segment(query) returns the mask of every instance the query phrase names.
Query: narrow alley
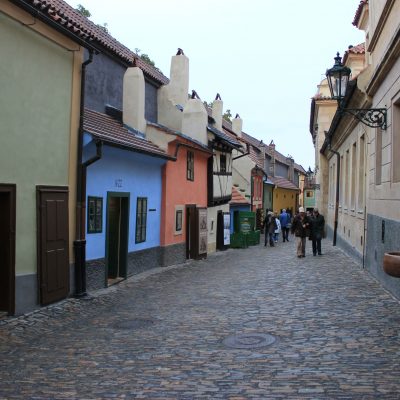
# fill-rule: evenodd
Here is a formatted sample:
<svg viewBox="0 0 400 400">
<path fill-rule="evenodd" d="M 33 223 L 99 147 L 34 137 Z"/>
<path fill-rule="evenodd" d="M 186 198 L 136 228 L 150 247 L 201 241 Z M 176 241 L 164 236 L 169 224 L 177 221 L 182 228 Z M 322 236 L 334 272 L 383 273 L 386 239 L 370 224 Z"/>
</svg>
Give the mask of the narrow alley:
<svg viewBox="0 0 400 400">
<path fill-rule="evenodd" d="M 399 399 L 400 385 L 398 363 L 400 352 L 400 307 L 397 301 L 339 249 L 324 239 L 322 256 L 313 257 L 308 242 L 307 257 L 297 259 L 293 241 L 287 243 L 280 242 L 273 248 L 260 245 L 241 250 L 230 250 L 213 254 L 206 259 L 137 275 L 109 289 L 92 293 L 90 300 L 70 299 L 28 315 L 0 322 L 0 399 L 12 399 L 314 399 Z"/>
</svg>

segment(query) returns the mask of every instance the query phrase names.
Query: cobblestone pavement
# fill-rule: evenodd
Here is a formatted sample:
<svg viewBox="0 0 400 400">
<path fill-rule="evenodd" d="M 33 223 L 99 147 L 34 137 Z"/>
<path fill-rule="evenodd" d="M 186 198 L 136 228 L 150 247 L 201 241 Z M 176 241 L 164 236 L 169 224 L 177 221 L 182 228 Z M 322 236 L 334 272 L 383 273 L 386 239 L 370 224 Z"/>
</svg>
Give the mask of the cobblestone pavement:
<svg viewBox="0 0 400 400">
<path fill-rule="evenodd" d="M 323 241 L 323 256 L 312 257 L 309 242 L 305 259 L 298 259 L 292 242 L 279 244 L 274 248 L 259 246 L 217 253 L 204 260 L 137 276 L 109 289 L 95 293 L 91 300 L 71 299 L 23 317 L 0 322 L 0 398 L 9 399 L 263 399 L 400 399 L 400 304 L 337 248 Z"/>
</svg>

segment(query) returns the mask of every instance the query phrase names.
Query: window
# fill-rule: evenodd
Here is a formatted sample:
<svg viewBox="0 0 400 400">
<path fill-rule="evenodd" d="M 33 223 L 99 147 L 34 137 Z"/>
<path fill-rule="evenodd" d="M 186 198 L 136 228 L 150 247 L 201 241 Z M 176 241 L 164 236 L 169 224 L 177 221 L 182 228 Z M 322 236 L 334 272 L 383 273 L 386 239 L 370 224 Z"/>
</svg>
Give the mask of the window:
<svg viewBox="0 0 400 400">
<path fill-rule="evenodd" d="M 356 168 L 357 162 L 356 158 L 357 152 L 357 145 L 355 142 L 352 147 L 352 161 L 351 159 L 352 166 L 351 187 L 351 199 L 350 204 L 353 211 L 355 210 L 355 204 L 356 184 L 356 179 L 357 175 Z"/>
<path fill-rule="evenodd" d="M 348 150 L 346 151 L 346 155 L 345 164 L 346 162 L 345 171 L 345 184 L 344 203 L 344 208 L 347 209 L 349 202 L 350 195 L 349 194 L 349 190 L 350 170 L 350 151 Z"/>
<path fill-rule="evenodd" d="M 311 198 L 314 197 L 313 192 L 314 191 L 306 191 L 306 196 L 307 198 Z"/>
<path fill-rule="evenodd" d="M 364 205 L 364 187 L 365 165 L 364 160 L 365 146 L 364 135 L 360 137 L 359 154 L 359 162 L 358 169 L 359 175 L 358 180 L 359 178 L 358 193 L 358 209 L 359 211 L 363 209 Z"/>
<path fill-rule="evenodd" d="M 88 201 L 87 224 L 87 233 L 102 233 L 103 202 L 103 198 L 99 197 L 88 196 Z"/>
<path fill-rule="evenodd" d="M 392 142 L 393 140 L 392 150 L 393 154 L 392 155 L 392 168 L 393 182 L 400 182 L 400 162 L 398 161 L 400 156 L 400 100 L 393 104 L 393 120 L 392 133 L 393 137 Z"/>
<path fill-rule="evenodd" d="M 382 131 L 379 127 L 377 130 L 376 128 L 375 145 L 375 185 L 381 185 L 382 179 Z"/>
<path fill-rule="evenodd" d="M 220 154 L 220 172 L 225 173 L 226 171 L 226 155 L 224 154 Z"/>
<path fill-rule="evenodd" d="M 138 197 L 137 199 L 136 220 L 136 232 L 135 243 L 141 243 L 146 241 L 146 237 L 147 215 L 147 198 L 142 197 Z"/>
<path fill-rule="evenodd" d="M 188 151 L 187 154 L 187 180 L 194 181 L 194 154 L 192 151 Z"/>
<path fill-rule="evenodd" d="M 183 211 L 184 210 L 177 210 L 176 215 L 176 222 L 175 231 L 177 232 L 182 230 Z"/>
</svg>

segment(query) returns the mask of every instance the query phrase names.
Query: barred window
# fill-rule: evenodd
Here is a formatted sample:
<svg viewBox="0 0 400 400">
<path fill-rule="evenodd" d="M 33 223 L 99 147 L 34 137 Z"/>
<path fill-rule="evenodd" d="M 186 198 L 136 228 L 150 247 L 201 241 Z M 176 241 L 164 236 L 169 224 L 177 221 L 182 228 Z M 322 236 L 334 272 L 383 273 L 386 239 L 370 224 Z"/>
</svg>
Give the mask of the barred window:
<svg viewBox="0 0 400 400">
<path fill-rule="evenodd" d="M 194 181 L 194 154 L 192 151 L 188 151 L 187 154 L 187 180 Z"/>
<path fill-rule="evenodd" d="M 142 197 L 138 197 L 137 199 L 136 220 L 136 228 L 135 243 L 141 243 L 146 241 L 147 216 L 147 198 Z"/>
<path fill-rule="evenodd" d="M 87 227 L 87 233 L 102 233 L 103 206 L 103 197 L 98 197 L 88 196 Z"/>
</svg>

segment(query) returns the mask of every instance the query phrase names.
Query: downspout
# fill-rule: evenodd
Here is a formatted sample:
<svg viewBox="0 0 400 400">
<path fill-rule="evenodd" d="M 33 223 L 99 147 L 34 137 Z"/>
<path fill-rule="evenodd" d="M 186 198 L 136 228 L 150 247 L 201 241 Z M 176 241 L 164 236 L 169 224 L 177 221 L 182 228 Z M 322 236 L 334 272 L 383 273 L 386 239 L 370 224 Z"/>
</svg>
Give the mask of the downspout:
<svg viewBox="0 0 400 400">
<path fill-rule="evenodd" d="M 336 151 L 331 149 L 329 144 L 329 146 L 328 150 L 337 155 L 337 168 L 336 177 L 337 175 L 336 184 L 336 195 L 335 204 L 334 223 L 333 244 L 333 246 L 336 246 L 337 235 L 338 219 L 339 198 L 339 194 L 340 182 L 339 180 L 340 176 L 340 153 Z"/>
<path fill-rule="evenodd" d="M 86 182 L 86 167 L 82 164 L 83 146 L 83 132 L 84 110 L 85 92 L 86 70 L 87 65 L 93 61 L 93 51 L 89 49 L 89 58 L 82 63 L 81 76 L 81 88 L 80 111 L 80 116 L 78 136 L 77 163 L 77 185 L 76 190 L 77 194 L 76 203 L 76 226 L 74 246 L 75 266 L 75 297 L 83 297 L 87 295 L 86 288 L 86 251 L 85 228 L 85 209 L 86 187 L 84 186 Z"/>
</svg>

